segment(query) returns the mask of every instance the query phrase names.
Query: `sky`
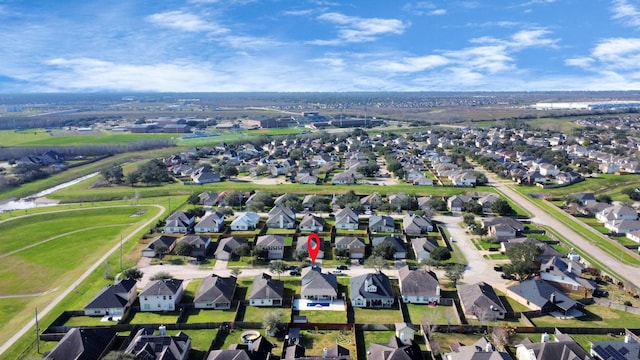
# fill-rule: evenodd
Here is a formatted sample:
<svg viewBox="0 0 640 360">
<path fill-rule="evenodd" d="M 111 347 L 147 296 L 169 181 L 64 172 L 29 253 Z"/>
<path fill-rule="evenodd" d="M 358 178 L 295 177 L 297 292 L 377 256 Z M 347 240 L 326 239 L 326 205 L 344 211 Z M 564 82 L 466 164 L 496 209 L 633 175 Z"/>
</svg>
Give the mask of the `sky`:
<svg viewBox="0 0 640 360">
<path fill-rule="evenodd" d="M 166 0 L 0 0 L 0 93 L 83 92 L 258 92 L 443 91 L 640 90 L 640 0 L 443 0 L 421 1 L 387 0 Z"/>
</svg>

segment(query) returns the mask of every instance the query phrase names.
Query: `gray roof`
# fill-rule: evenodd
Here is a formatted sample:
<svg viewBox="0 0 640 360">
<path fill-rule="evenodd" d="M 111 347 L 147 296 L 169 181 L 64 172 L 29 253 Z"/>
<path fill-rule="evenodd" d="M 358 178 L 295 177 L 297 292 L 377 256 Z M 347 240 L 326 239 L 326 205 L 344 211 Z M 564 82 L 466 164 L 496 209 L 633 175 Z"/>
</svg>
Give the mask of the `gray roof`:
<svg viewBox="0 0 640 360">
<path fill-rule="evenodd" d="M 370 343 L 371 344 L 368 350 L 368 360 L 422 360 L 423 358 L 422 353 L 419 346 L 414 341 L 409 345 L 404 345 L 398 337 L 392 336 L 387 344 Z"/>
<path fill-rule="evenodd" d="M 218 227 L 219 222 L 223 220 L 224 220 L 224 214 L 221 213 L 216 211 L 212 213 L 208 214 L 204 217 L 197 223 L 195 227 L 200 228 L 205 228 Z"/>
<path fill-rule="evenodd" d="M 311 214 L 305 214 L 301 220 L 299 224 L 300 227 L 316 227 L 318 226 L 323 227 L 325 223 L 325 221 L 322 217 Z"/>
<path fill-rule="evenodd" d="M 301 282 L 302 280 L 301 294 L 304 298 L 306 296 L 329 295 L 337 298 L 338 292 L 337 279 L 335 275 L 330 273 L 322 273 L 322 269 L 317 266 L 311 266 L 303 269 L 302 277 Z"/>
<path fill-rule="evenodd" d="M 266 247 L 273 246 L 284 246 L 284 236 L 278 235 L 265 235 L 257 237 L 256 244 L 256 246 L 262 246 Z"/>
<path fill-rule="evenodd" d="M 375 228 L 379 226 L 382 226 L 394 228 L 395 226 L 394 221 L 392 217 L 387 215 L 371 215 L 369 219 L 369 228 Z"/>
<path fill-rule="evenodd" d="M 402 295 L 407 296 L 413 296 L 430 297 L 437 296 L 437 293 L 439 286 L 437 275 L 432 271 L 420 270 L 410 270 L 408 266 L 405 266 L 399 269 L 399 279 Z"/>
<path fill-rule="evenodd" d="M 216 303 L 220 302 L 231 303 L 236 287 L 236 278 L 232 276 L 228 277 L 222 277 L 212 274 L 212 275 L 204 278 L 200 287 L 193 301 L 195 303 L 211 302 Z"/>
<path fill-rule="evenodd" d="M 348 236 L 344 236 L 346 237 L 336 237 L 335 242 L 337 247 L 339 245 L 350 247 L 356 243 L 356 244 L 364 246 L 365 244 L 363 239 L 358 237 Z"/>
<path fill-rule="evenodd" d="M 512 357 L 508 353 L 495 350 L 495 348 L 484 336 L 471 345 L 467 346 L 458 343 L 453 346 L 451 346 L 452 352 L 447 354 L 447 358 L 453 360 L 512 360 Z M 489 351 L 486 349 L 492 349 Z"/>
<path fill-rule="evenodd" d="M 124 307 L 128 302 L 129 291 L 136 286 L 137 281 L 132 279 L 123 279 L 116 284 L 105 287 L 93 298 L 85 308 L 85 309 L 108 308 L 113 308 Z"/>
<path fill-rule="evenodd" d="M 168 295 L 175 295 L 178 291 L 182 285 L 183 280 L 179 279 L 163 279 L 149 282 L 144 288 L 138 296 L 145 296 Z"/>
<path fill-rule="evenodd" d="M 249 355 L 249 354 L 246 350 L 242 349 L 229 350 L 227 349 L 223 349 L 219 350 L 214 350 L 210 351 L 206 359 L 207 360 L 252 360 Z"/>
<path fill-rule="evenodd" d="M 166 246 L 168 250 L 173 244 L 176 240 L 176 237 L 174 236 L 161 235 L 153 239 L 145 248 L 145 249 L 154 250 L 157 246 L 162 245 Z"/>
<path fill-rule="evenodd" d="M 43 357 L 44 360 L 73 359 L 83 360 L 96 359 L 100 358 L 116 336 L 116 332 L 108 327 L 103 327 L 101 328 L 71 328 L 58 343 L 53 350 Z"/>
<path fill-rule="evenodd" d="M 230 253 L 236 248 L 242 245 L 248 244 L 248 240 L 246 238 L 232 237 L 228 237 L 220 240 L 218 244 L 217 248 L 215 252 L 216 255 L 221 252 L 226 252 Z"/>
<path fill-rule="evenodd" d="M 181 359 L 190 349 L 190 341 L 189 336 L 180 331 L 176 336 L 160 335 L 153 335 L 153 330 L 143 328 L 138 331 L 133 339 L 126 349 L 124 353 L 135 355 L 137 359 L 164 359 L 168 360 L 177 359 Z"/>
<path fill-rule="evenodd" d="M 278 299 L 282 300 L 284 296 L 284 281 L 277 280 L 273 279 L 270 275 L 263 273 L 255 276 L 249 298 L 250 300 L 259 299 Z"/>
<path fill-rule="evenodd" d="M 569 336 L 561 333 L 556 330 L 556 341 L 538 342 L 531 342 L 528 338 L 524 340 L 516 346 L 522 346 L 529 350 L 533 351 L 534 355 L 537 360 L 582 360 L 593 359 L 585 349 L 583 348 Z"/>
<path fill-rule="evenodd" d="M 399 237 L 395 236 L 384 236 L 382 237 L 376 237 L 372 238 L 372 244 L 374 247 L 379 244 L 383 242 L 388 242 L 392 244 L 396 252 L 406 252 L 406 248 L 404 243 Z"/>
<path fill-rule="evenodd" d="M 494 290 L 492 286 L 484 282 L 480 282 L 472 285 L 457 285 L 459 299 L 464 303 L 466 310 L 475 313 L 475 309 L 488 309 L 493 308 L 500 312 L 506 312 L 504 305 Z"/>
<path fill-rule="evenodd" d="M 391 285 L 389 278 L 382 272 L 376 272 L 353 277 L 350 280 L 350 297 L 355 298 L 357 293 L 365 299 L 379 299 L 383 298 L 388 299 L 392 299 L 395 297 Z M 367 291 L 367 285 L 373 285 L 377 288 L 375 292 Z"/>
<path fill-rule="evenodd" d="M 556 308 L 565 312 L 573 308 L 579 304 L 570 298 L 546 281 L 539 279 L 530 279 L 508 288 L 512 292 L 519 295 L 528 301 L 542 309 L 547 307 Z"/>
</svg>

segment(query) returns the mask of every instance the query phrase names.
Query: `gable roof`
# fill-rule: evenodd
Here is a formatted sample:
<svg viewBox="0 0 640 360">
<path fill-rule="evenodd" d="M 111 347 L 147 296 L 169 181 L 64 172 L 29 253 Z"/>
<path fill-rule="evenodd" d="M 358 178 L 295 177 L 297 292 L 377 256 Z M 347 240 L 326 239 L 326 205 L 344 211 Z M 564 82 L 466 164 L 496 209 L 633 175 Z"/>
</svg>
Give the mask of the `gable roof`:
<svg viewBox="0 0 640 360">
<path fill-rule="evenodd" d="M 325 225 L 325 221 L 322 217 L 311 214 L 305 214 L 301 220 L 299 224 L 299 227 L 322 227 Z"/>
<path fill-rule="evenodd" d="M 410 345 L 405 345 L 400 339 L 393 335 L 387 344 L 371 343 L 371 344 L 368 350 L 368 360 L 422 360 L 423 358 L 422 353 L 418 345 L 412 341 Z"/>
<path fill-rule="evenodd" d="M 248 240 L 246 238 L 234 237 L 228 237 L 220 240 L 214 255 L 224 252 L 230 253 L 236 248 L 244 244 L 248 244 Z"/>
<path fill-rule="evenodd" d="M 85 309 L 106 308 L 117 308 L 126 306 L 128 302 L 128 294 L 136 285 L 137 281 L 133 279 L 123 279 L 116 284 L 105 287 L 89 302 Z"/>
<path fill-rule="evenodd" d="M 190 349 L 190 340 L 189 336 L 180 331 L 176 336 L 160 335 L 153 335 L 153 330 L 143 328 L 138 331 L 133 339 L 126 349 L 124 353 L 135 355 L 137 359 L 147 359 L 166 360 L 181 359 Z"/>
<path fill-rule="evenodd" d="M 273 246 L 284 246 L 284 237 L 285 236 L 269 234 L 271 235 L 265 235 L 257 237 L 256 244 L 256 246 L 262 246 L 266 247 Z"/>
<path fill-rule="evenodd" d="M 204 278 L 193 301 L 195 303 L 211 302 L 216 303 L 222 302 L 227 303 L 231 303 L 236 287 L 236 278 L 232 276 L 228 277 L 221 277 L 213 273 L 212 275 Z"/>
<path fill-rule="evenodd" d="M 360 246 L 364 246 L 365 244 L 363 239 L 358 237 L 350 236 L 345 236 L 341 237 L 336 237 L 335 242 L 336 246 L 350 247 L 358 245 Z"/>
<path fill-rule="evenodd" d="M 151 240 L 143 250 L 155 250 L 157 246 L 162 245 L 166 246 L 168 250 L 169 249 L 170 249 L 174 242 L 176 241 L 177 237 L 173 236 L 161 235 Z"/>
<path fill-rule="evenodd" d="M 547 281 L 539 279 L 529 279 L 507 289 L 518 295 L 542 309 L 550 305 L 566 312 L 578 305 L 578 303 L 570 298 L 550 284 Z"/>
<path fill-rule="evenodd" d="M 440 288 L 437 276 L 433 271 L 419 270 L 410 270 L 408 265 L 398 269 L 399 279 L 399 285 L 403 296 L 412 296 L 431 297 L 439 295 L 439 288 Z"/>
<path fill-rule="evenodd" d="M 266 273 L 262 273 L 255 276 L 253 282 L 251 293 L 249 296 L 249 300 L 258 299 L 282 299 L 284 296 L 284 281 L 276 280 Z"/>
<path fill-rule="evenodd" d="M 358 294 L 366 299 L 394 298 L 394 295 L 389 278 L 383 272 L 378 272 L 374 273 L 369 273 L 350 278 L 350 294 L 351 298 L 355 298 L 355 294 Z M 375 292 L 371 292 L 367 290 L 369 285 L 373 285 L 377 288 Z"/>
<path fill-rule="evenodd" d="M 73 327 L 68 331 L 58 343 L 53 350 L 43 357 L 44 360 L 72 359 L 77 360 L 90 360 L 100 358 L 105 352 L 110 350 L 108 347 L 116 336 L 116 332 L 108 327 L 94 328 L 77 328 Z"/>
<path fill-rule="evenodd" d="M 331 295 L 337 298 L 338 290 L 337 279 L 335 275 L 330 273 L 323 273 L 321 268 L 317 266 L 313 266 L 302 269 L 302 281 L 301 294 L 304 298 L 306 296 Z"/>
<path fill-rule="evenodd" d="M 175 295 L 181 287 L 183 280 L 179 279 L 162 279 L 149 282 L 144 288 L 138 296 L 146 296 L 169 295 Z"/>
<path fill-rule="evenodd" d="M 492 286 L 484 282 L 479 282 L 479 283 L 468 285 L 458 285 L 458 296 L 465 306 L 465 309 L 470 312 L 475 314 L 476 310 L 487 309 L 492 309 L 503 313 L 506 312 L 504 305 L 494 290 Z"/>
</svg>

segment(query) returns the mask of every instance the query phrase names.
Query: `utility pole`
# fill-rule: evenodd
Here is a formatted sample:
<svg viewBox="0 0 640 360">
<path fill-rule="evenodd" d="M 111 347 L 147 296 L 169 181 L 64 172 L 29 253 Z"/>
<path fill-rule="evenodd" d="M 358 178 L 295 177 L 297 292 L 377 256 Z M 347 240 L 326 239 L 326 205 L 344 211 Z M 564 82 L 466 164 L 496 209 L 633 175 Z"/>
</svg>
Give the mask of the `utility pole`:
<svg viewBox="0 0 640 360">
<path fill-rule="evenodd" d="M 38 354 L 40 353 L 39 338 L 39 328 L 38 315 L 38 311 L 36 306 L 35 311 L 35 328 L 36 338 L 37 350 Z"/>
<path fill-rule="evenodd" d="M 123 239 L 121 234 L 120 236 L 120 272 L 122 272 L 123 268 Z"/>
</svg>

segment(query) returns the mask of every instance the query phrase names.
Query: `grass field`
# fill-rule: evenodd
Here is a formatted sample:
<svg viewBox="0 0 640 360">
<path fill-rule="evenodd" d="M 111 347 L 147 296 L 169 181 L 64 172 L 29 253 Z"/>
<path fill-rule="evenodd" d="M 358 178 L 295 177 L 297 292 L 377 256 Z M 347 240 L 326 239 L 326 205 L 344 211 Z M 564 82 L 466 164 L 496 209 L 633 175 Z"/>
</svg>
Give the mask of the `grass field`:
<svg viewBox="0 0 640 360">
<path fill-rule="evenodd" d="M 54 216 L 48 213 L 26 217 L 32 221 L 14 218 L 0 224 L 0 240 L 2 263 L 0 270 L 0 294 L 28 294 L 44 292 L 41 296 L 5 298 L 0 299 L 0 321 L 3 325 L 0 331 L 0 339 L 7 339 L 20 327 L 33 317 L 34 309 L 43 309 L 58 295 L 109 249 L 119 242 L 122 234 L 128 234 L 139 224 L 158 214 L 158 208 L 146 205 L 134 206 L 107 207 L 99 209 L 82 208 L 81 211 L 66 211 L 65 207 Z M 107 279 L 119 272 L 120 254 L 115 254 L 92 274 L 90 278 L 74 290 L 74 296 L 69 296 L 52 312 L 41 318 L 42 324 L 48 324 L 64 310 L 81 309 L 94 297 L 97 292 L 113 280 Z M 131 267 L 137 259 L 137 254 L 132 254 L 132 250 L 138 245 L 137 239 L 138 233 L 130 241 L 123 243 L 122 268 Z M 4 354 L 0 359 L 14 359 L 32 344 L 34 336 L 26 336 Z M 64 229 L 69 233 L 62 235 L 58 229 Z M 49 211 L 61 210 L 57 207 L 51 207 Z"/>
</svg>

